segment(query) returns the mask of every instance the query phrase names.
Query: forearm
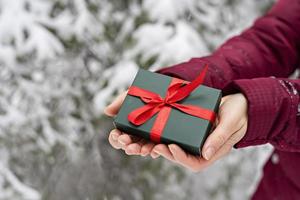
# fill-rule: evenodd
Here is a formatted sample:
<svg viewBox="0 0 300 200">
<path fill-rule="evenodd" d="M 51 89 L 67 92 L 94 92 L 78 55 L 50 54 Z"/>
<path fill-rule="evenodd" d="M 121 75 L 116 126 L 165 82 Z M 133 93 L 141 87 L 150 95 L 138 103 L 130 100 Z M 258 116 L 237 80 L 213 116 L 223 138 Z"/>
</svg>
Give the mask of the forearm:
<svg viewBox="0 0 300 200">
<path fill-rule="evenodd" d="M 270 76 L 281 77 L 288 77 L 295 69 L 299 65 L 300 43 L 300 1 L 296 0 L 280 0 L 267 14 L 256 21 L 252 27 L 248 29 L 238 36 L 232 38 L 215 51 L 212 55 L 205 57 L 191 59 L 190 61 L 160 70 L 159 72 L 173 76 L 176 76 L 188 80 L 193 80 L 205 64 L 208 63 L 210 67 L 206 84 L 221 89 L 232 80 L 245 78 L 266 77 Z"/>
</svg>

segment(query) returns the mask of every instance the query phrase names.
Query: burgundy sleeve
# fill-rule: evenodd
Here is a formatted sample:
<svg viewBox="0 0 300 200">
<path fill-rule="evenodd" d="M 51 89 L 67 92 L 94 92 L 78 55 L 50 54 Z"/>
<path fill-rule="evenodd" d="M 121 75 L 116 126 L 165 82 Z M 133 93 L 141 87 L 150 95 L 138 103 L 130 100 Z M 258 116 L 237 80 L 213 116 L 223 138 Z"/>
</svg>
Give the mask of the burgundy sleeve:
<svg viewBox="0 0 300 200">
<path fill-rule="evenodd" d="M 242 79 L 231 82 L 224 90 L 224 91 L 229 93 L 242 92 L 246 97 L 248 101 L 248 125 L 247 132 L 243 139 L 235 147 L 244 147 L 261 144 L 270 143 L 276 148 L 283 151 L 300 152 L 300 96 L 299 98 L 300 90 L 300 79 L 295 80 L 291 79 L 270 77 L 268 78 Z"/>
<path fill-rule="evenodd" d="M 273 76 L 280 77 L 288 77 L 296 68 L 300 64 L 299 60 L 300 46 L 300 0 L 279 0 L 266 15 L 256 20 L 253 26 L 248 29 L 241 34 L 230 39 L 211 55 L 206 57 L 194 58 L 187 62 L 170 67 L 162 69 L 158 72 L 188 80 L 192 80 L 198 75 L 204 64 L 208 63 L 210 67 L 206 84 L 207 85 L 222 89 L 228 83 L 233 80 L 245 78 L 252 78 Z"/>
<path fill-rule="evenodd" d="M 248 103 L 248 127 L 246 135 L 235 147 L 243 147 L 267 143 L 273 144 L 276 148 L 287 151 L 300 151 L 300 137 L 299 104 L 300 80 L 285 79 L 300 65 L 299 59 L 300 49 L 300 0 L 279 0 L 266 15 L 256 20 L 253 26 L 245 31 L 240 35 L 232 38 L 225 43 L 210 56 L 199 58 L 194 58 L 187 62 L 176 65 L 168 68 L 162 69 L 158 72 L 188 80 L 193 80 L 205 64 L 209 64 L 209 72 L 204 84 L 217 88 L 222 89 L 225 93 L 234 92 L 241 92 L 247 97 Z"/>
</svg>

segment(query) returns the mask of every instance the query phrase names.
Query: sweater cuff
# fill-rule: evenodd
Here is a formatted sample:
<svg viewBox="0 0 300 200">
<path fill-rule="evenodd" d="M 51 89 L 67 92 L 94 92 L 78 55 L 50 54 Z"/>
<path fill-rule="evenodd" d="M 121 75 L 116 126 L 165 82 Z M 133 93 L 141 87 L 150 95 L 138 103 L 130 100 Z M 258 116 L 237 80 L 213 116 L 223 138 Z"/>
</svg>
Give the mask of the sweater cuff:
<svg viewBox="0 0 300 200">
<path fill-rule="evenodd" d="M 231 82 L 228 86 L 224 88 L 224 93 L 228 94 L 240 92 L 244 94 L 247 99 L 248 103 L 248 123 L 247 130 L 245 136 L 234 146 L 238 148 L 250 146 L 264 144 L 269 142 L 277 146 L 280 139 L 276 137 L 276 130 L 272 129 L 276 126 L 278 120 L 288 119 L 287 118 L 289 114 L 290 107 L 290 103 L 288 99 L 283 97 L 286 93 L 275 78 L 259 78 L 255 79 L 244 79 L 238 80 Z M 285 111 L 281 110 L 282 106 L 286 106 Z M 282 131 L 285 127 L 280 127 Z"/>
</svg>

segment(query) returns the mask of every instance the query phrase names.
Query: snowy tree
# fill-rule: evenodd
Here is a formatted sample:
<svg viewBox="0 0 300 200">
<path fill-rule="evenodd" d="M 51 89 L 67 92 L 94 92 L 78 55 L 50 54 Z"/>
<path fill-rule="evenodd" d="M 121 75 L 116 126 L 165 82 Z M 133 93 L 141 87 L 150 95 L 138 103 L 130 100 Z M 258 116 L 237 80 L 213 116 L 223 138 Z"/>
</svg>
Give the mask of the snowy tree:
<svg viewBox="0 0 300 200">
<path fill-rule="evenodd" d="M 0 0 L 0 142 L 0 199 L 171 199 L 199 199 L 199 195 L 205 199 L 244 199 L 249 196 L 258 180 L 260 168 L 270 149 L 266 147 L 236 152 L 201 174 L 193 174 L 161 159 L 154 161 L 148 158 L 130 157 L 121 152 L 115 151 L 107 144 L 107 135 L 111 125 L 111 120 L 104 117 L 102 111 L 105 105 L 119 93 L 129 86 L 136 72 L 139 67 L 153 70 L 207 54 L 212 51 L 227 38 L 238 33 L 269 7 L 271 2 L 267 0 L 262 1 L 254 0 L 239 1 L 235 0 L 180 0 L 176 1 L 166 0 L 157 1 L 143 0 L 120 1 L 114 0 L 43 0 L 39 1 L 29 0 L 20 0 L 16 1 Z M 253 159 L 260 161 L 253 163 Z"/>
</svg>

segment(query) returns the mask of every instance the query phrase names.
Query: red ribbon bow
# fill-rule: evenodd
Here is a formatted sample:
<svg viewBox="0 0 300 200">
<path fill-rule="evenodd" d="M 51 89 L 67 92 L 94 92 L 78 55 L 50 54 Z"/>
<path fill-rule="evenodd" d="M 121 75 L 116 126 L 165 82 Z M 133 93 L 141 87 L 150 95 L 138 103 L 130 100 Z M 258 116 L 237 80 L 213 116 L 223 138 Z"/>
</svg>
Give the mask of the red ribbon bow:
<svg viewBox="0 0 300 200">
<path fill-rule="evenodd" d="M 135 125 L 138 126 L 144 123 L 157 113 L 158 113 L 157 117 L 150 132 L 150 139 L 155 142 L 159 143 L 162 133 L 170 114 L 172 107 L 190 115 L 194 116 L 208 120 L 212 122 L 215 118 L 215 114 L 213 111 L 196 106 L 192 105 L 185 105 L 177 103 L 185 98 L 196 88 L 203 83 L 207 70 L 208 66 L 206 65 L 203 70 L 195 80 L 191 82 L 187 82 L 176 78 L 172 78 L 172 80 L 167 90 L 166 98 L 163 98 L 159 95 L 155 93 L 132 85 L 129 89 L 128 94 L 134 96 L 138 97 L 146 104 L 143 106 L 132 111 L 128 116 L 128 120 Z"/>
</svg>

